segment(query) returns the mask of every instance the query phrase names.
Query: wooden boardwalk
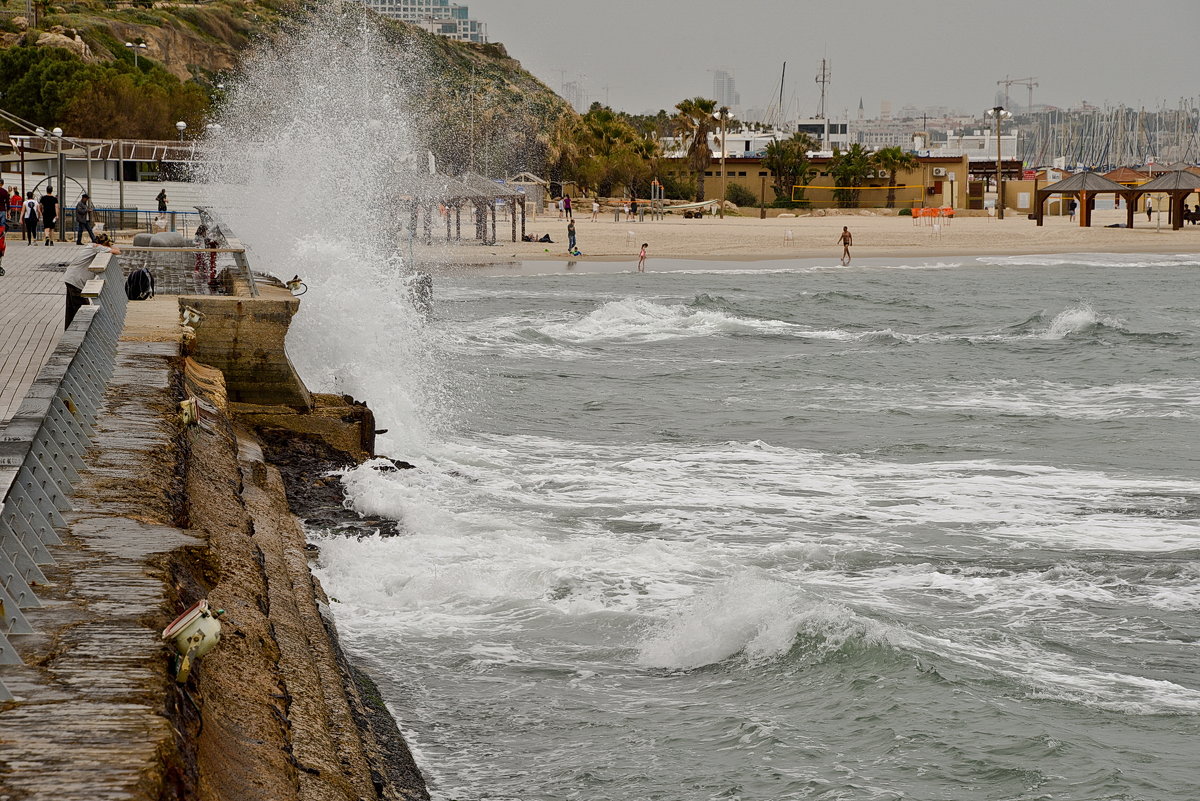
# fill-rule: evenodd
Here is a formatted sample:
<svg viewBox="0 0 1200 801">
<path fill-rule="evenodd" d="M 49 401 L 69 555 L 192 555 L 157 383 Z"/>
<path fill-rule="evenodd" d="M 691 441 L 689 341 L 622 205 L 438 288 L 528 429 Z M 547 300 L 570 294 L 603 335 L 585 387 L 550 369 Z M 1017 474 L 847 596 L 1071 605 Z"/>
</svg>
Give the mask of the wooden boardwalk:
<svg viewBox="0 0 1200 801">
<path fill-rule="evenodd" d="M 79 251 L 72 239 L 49 247 L 39 244 L 32 246 L 9 236 L 3 263 L 6 274 L 0 277 L 0 428 L 7 424 L 20 405 L 40 369 L 53 351 L 63 331 L 65 303 L 64 270 L 58 263 L 70 261 Z"/>
</svg>

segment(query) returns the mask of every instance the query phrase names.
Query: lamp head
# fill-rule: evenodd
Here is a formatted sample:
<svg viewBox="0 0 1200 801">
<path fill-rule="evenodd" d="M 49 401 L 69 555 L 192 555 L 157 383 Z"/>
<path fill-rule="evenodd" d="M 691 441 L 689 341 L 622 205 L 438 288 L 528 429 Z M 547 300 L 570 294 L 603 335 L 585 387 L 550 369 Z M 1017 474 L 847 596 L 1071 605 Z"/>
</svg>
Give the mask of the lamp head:
<svg viewBox="0 0 1200 801">
<path fill-rule="evenodd" d="M 188 127 L 186 121 L 178 121 L 175 125 L 176 129 L 181 133 Z"/>
<path fill-rule="evenodd" d="M 63 131 L 61 127 L 55 127 L 52 131 L 53 136 L 58 137 L 63 137 Z"/>
</svg>

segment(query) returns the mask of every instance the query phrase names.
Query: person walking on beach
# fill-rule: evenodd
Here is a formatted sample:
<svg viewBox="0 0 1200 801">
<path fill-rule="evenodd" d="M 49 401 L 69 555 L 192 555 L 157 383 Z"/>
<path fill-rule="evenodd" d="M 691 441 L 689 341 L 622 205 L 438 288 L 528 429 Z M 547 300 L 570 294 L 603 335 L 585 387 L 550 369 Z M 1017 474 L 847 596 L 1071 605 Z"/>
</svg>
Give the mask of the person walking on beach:
<svg viewBox="0 0 1200 801">
<path fill-rule="evenodd" d="M 850 248 L 853 243 L 852 234 L 849 232 L 848 227 L 844 226 L 838 242 L 843 245 L 843 253 L 841 258 L 842 264 L 849 264 L 851 259 Z"/>
<path fill-rule="evenodd" d="M 24 227 L 24 231 L 23 238 L 29 245 L 33 245 L 37 239 L 39 219 L 40 217 L 39 206 L 31 191 L 22 206 L 22 220 Z"/>
<path fill-rule="evenodd" d="M 1068 207 L 1069 215 L 1069 220 L 1074 223 L 1077 207 L 1077 202 L 1073 197 L 1069 203 Z"/>
<path fill-rule="evenodd" d="M 167 213 L 167 206 L 168 198 L 164 188 L 160 190 L 156 198 L 158 206 L 158 211 L 161 213 Z"/>
<path fill-rule="evenodd" d="M 600 205 L 598 201 L 598 198 L 594 198 L 591 205 L 591 209 L 592 213 L 591 218 L 592 221 L 598 221 L 598 217 L 600 209 Z"/>
<path fill-rule="evenodd" d="M 93 218 L 95 209 L 88 194 L 84 193 L 75 208 L 76 220 L 76 245 L 83 245 L 83 231 L 87 232 L 92 242 L 96 241 Z"/>
<path fill-rule="evenodd" d="M 573 218 L 569 223 L 567 228 L 568 238 L 568 252 L 573 253 L 576 249 L 576 230 Z"/>
<path fill-rule="evenodd" d="M 637 272 L 645 272 L 645 263 L 647 256 L 648 243 L 643 243 L 640 250 L 639 259 L 637 267 Z"/>
<path fill-rule="evenodd" d="M 39 199 L 41 222 L 45 235 L 45 245 L 50 247 L 53 243 L 53 235 L 57 226 L 58 200 L 54 195 L 53 187 L 49 187 L 46 193 Z"/>
<path fill-rule="evenodd" d="M 1147 221 L 1151 221 L 1152 211 L 1153 211 L 1152 202 L 1152 198 L 1149 196 L 1147 196 L 1145 206 Z"/>
<path fill-rule="evenodd" d="M 571 199 L 569 195 L 564 195 L 563 200 L 563 209 L 567 219 L 573 219 Z"/>
</svg>

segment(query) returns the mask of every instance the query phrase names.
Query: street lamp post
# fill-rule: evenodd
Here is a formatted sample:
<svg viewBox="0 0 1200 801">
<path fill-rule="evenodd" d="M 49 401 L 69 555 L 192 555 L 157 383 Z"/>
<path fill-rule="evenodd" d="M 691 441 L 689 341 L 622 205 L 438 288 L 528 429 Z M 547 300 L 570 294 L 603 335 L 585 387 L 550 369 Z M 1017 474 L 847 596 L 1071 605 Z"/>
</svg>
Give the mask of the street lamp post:
<svg viewBox="0 0 1200 801">
<path fill-rule="evenodd" d="M 996 126 L 996 141 L 997 153 L 996 162 L 997 174 L 996 178 L 997 182 L 996 217 L 1000 221 L 1004 218 L 1004 198 L 1001 149 L 1001 123 L 1003 119 L 1011 118 L 1012 114 L 1005 110 L 1003 106 L 997 106 L 988 110 L 987 114 L 995 118 Z"/>
<path fill-rule="evenodd" d="M 65 195 L 64 186 L 64 158 L 62 150 L 63 132 L 62 127 L 55 127 L 51 132 L 57 141 L 57 160 L 59 196 L 58 194 L 59 212 L 58 216 L 59 220 L 58 230 L 59 242 L 66 241 L 65 224 L 65 212 L 64 201 Z"/>
<path fill-rule="evenodd" d="M 135 70 L 139 70 L 139 51 L 146 51 L 147 46 L 144 42 L 136 44 L 132 42 L 126 42 L 125 47 L 129 48 L 133 51 L 135 58 Z"/>
<path fill-rule="evenodd" d="M 178 121 L 175 125 L 179 135 L 179 140 L 182 144 L 184 136 L 184 133 L 188 126 L 185 121 Z"/>
<path fill-rule="evenodd" d="M 721 157 L 720 162 L 721 166 L 722 188 L 719 206 L 719 215 L 722 220 L 724 216 L 724 204 L 726 192 L 726 182 L 727 178 L 726 171 L 726 136 L 727 122 L 732 116 L 728 107 L 723 106 L 712 116 L 721 122 Z"/>
</svg>

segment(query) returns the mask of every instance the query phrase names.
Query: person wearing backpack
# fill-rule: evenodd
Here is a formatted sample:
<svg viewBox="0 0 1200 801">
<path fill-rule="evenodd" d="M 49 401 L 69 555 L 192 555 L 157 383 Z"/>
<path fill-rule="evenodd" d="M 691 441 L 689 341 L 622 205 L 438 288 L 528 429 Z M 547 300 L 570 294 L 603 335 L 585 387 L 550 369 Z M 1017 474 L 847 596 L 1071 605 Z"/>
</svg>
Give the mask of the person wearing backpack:
<svg viewBox="0 0 1200 801">
<path fill-rule="evenodd" d="M 100 253 L 120 254 L 120 250 L 113 244 L 106 233 L 101 232 L 96 237 L 94 242 L 83 247 L 87 248 L 78 254 L 68 265 L 64 277 L 66 292 L 65 317 L 65 329 L 69 327 L 80 307 L 89 303 L 88 299 L 83 297 L 82 292 L 88 280 L 92 279 L 94 275 L 90 268 L 91 264 Z"/>
<path fill-rule="evenodd" d="M 22 220 L 24 227 L 24 240 L 30 245 L 34 245 L 38 237 L 38 229 L 40 217 L 40 207 L 31 190 L 23 204 L 22 211 Z"/>
</svg>

